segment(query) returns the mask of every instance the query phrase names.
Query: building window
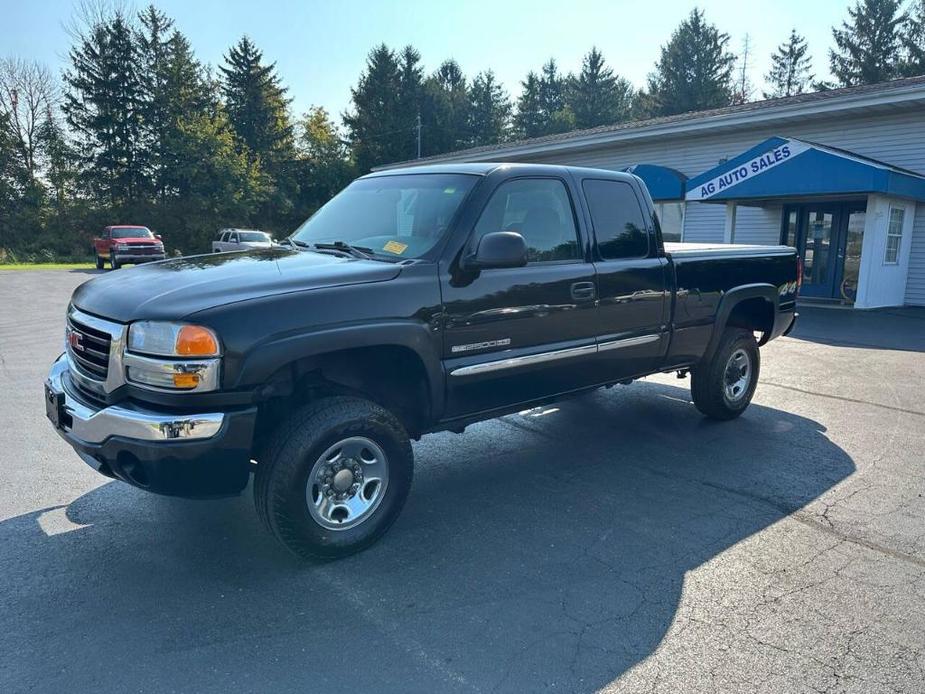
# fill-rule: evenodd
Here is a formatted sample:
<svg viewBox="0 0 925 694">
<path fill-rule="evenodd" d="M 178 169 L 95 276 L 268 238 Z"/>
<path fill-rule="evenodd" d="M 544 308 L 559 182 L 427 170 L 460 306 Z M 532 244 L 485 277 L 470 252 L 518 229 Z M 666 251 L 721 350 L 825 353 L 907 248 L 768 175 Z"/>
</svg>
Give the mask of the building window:
<svg viewBox="0 0 925 694">
<path fill-rule="evenodd" d="M 655 204 L 657 214 L 659 219 L 662 237 L 665 242 L 680 242 L 682 239 L 682 233 L 684 217 L 684 202 L 663 202 Z"/>
<path fill-rule="evenodd" d="M 891 207 L 889 217 L 884 264 L 898 264 L 903 232 L 905 212 L 904 208 L 895 208 Z"/>
</svg>

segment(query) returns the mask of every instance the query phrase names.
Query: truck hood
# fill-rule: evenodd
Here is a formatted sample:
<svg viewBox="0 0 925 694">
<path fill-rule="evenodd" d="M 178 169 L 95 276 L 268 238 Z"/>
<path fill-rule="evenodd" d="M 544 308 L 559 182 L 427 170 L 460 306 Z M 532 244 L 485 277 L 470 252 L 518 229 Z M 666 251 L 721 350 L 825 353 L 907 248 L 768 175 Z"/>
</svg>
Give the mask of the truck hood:
<svg viewBox="0 0 925 694">
<path fill-rule="evenodd" d="M 215 306 L 274 295 L 320 288 L 385 281 L 396 277 L 402 269 L 397 265 L 385 262 L 341 257 L 329 254 L 275 248 L 244 253 L 214 254 L 177 258 L 108 273 L 82 284 L 72 295 L 72 304 L 86 312 L 121 322 L 140 320 L 176 320 Z"/>
</svg>

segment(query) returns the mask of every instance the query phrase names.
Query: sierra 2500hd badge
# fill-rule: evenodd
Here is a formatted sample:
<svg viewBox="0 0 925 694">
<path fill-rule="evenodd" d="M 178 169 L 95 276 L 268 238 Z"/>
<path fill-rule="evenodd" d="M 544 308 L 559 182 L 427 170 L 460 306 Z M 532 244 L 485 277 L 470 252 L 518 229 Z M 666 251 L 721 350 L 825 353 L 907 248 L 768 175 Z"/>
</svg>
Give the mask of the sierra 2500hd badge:
<svg viewBox="0 0 925 694">
<path fill-rule="evenodd" d="M 503 338 L 501 339 L 493 340 L 463 345 L 455 345 L 451 347 L 451 352 L 454 353 L 468 352 L 506 346 L 510 345 L 512 339 L 508 338 Z"/>
</svg>

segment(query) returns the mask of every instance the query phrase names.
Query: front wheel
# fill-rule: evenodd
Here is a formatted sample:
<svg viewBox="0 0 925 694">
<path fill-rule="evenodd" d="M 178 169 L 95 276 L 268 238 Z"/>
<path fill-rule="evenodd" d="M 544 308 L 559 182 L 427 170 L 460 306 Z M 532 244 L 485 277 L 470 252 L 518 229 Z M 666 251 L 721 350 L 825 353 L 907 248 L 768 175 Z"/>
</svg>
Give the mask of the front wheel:
<svg viewBox="0 0 925 694">
<path fill-rule="evenodd" d="M 397 517 L 408 495 L 413 473 L 413 458 L 408 436 L 400 422 L 384 408 L 361 398 L 336 396 L 321 399 L 295 412 L 276 429 L 258 456 L 254 487 L 255 506 L 264 524 L 277 539 L 295 554 L 308 558 L 335 558 L 352 554 L 369 546 L 385 533 Z"/>
<path fill-rule="evenodd" d="M 110 256 L 110 264 L 111 270 L 116 270 L 120 269 L 121 265 L 116 259 L 114 255 L 114 254 Z"/>
<path fill-rule="evenodd" d="M 743 329 L 727 327 L 712 358 L 691 370 L 691 393 L 695 405 L 700 412 L 713 419 L 729 420 L 739 416 L 749 405 L 757 385 L 760 369 L 760 353 L 753 333 Z"/>
</svg>

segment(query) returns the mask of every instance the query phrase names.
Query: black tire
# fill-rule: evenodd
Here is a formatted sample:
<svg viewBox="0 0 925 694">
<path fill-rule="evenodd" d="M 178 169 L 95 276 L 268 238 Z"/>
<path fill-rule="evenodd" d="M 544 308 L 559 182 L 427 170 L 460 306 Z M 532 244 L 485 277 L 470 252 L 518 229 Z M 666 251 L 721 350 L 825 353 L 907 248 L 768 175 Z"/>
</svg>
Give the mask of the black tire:
<svg viewBox="0 0 925 694">
<path fill-rule="evenodd" d="M 105 259 L 98 255 L 96 257 L 96 269 L 100 270 L 104 269 L 104 260 Z"/>
<path fill-rule="evenodd" d="M 691 371 L 691 390 L 693 401 L 698 410 L 708 417 L 719 420 L 730 420 L 742 414 L 751 402 L 760 375 L 760 353 L 753 333 L 747 330 L 736 328 L 726 328 L 711 359 L 700 364 Z M 747 359 L 748 376 L 747 383 L 735 391 L 736 385 L 741 379 L 734 379 L 737 371 L 741 374 L 741 354 Z M 736 360 L 735 364 L 731 360 L 735 354 Z M 735 394 L 730 396 L 730 390 Z"/>
<path fill-rule="evenodd" d="M 110 266 L 111 270 L 116 270 L 120 269 L 121 265 L 116 259 L 114 255 L 110 255 Z"/>
<path fill-rule="evenodd" d="M 266 527 L 281 543 L 298 556 L 305 558 L 333 559 L 355 553 L 371 545 L 385 533 L 400 513 L 409 492 L 413 474 L 413 456 L 408 435 L 396 417 L 375 403 L 357 397 L 335 396 L 321 399 L 294 412 L 276 428 L 258 455 L 254 486 L 254 496 L 257 513 Z M 349 437 L 365 437 L 379 446 L 385 455 L 388 474 L 381 500 L 358 524 L 342 529 L 329 529 L 314 518 L 308 502 L 309 477 L 320 457 L 332 446 Z"/>
</svg>

